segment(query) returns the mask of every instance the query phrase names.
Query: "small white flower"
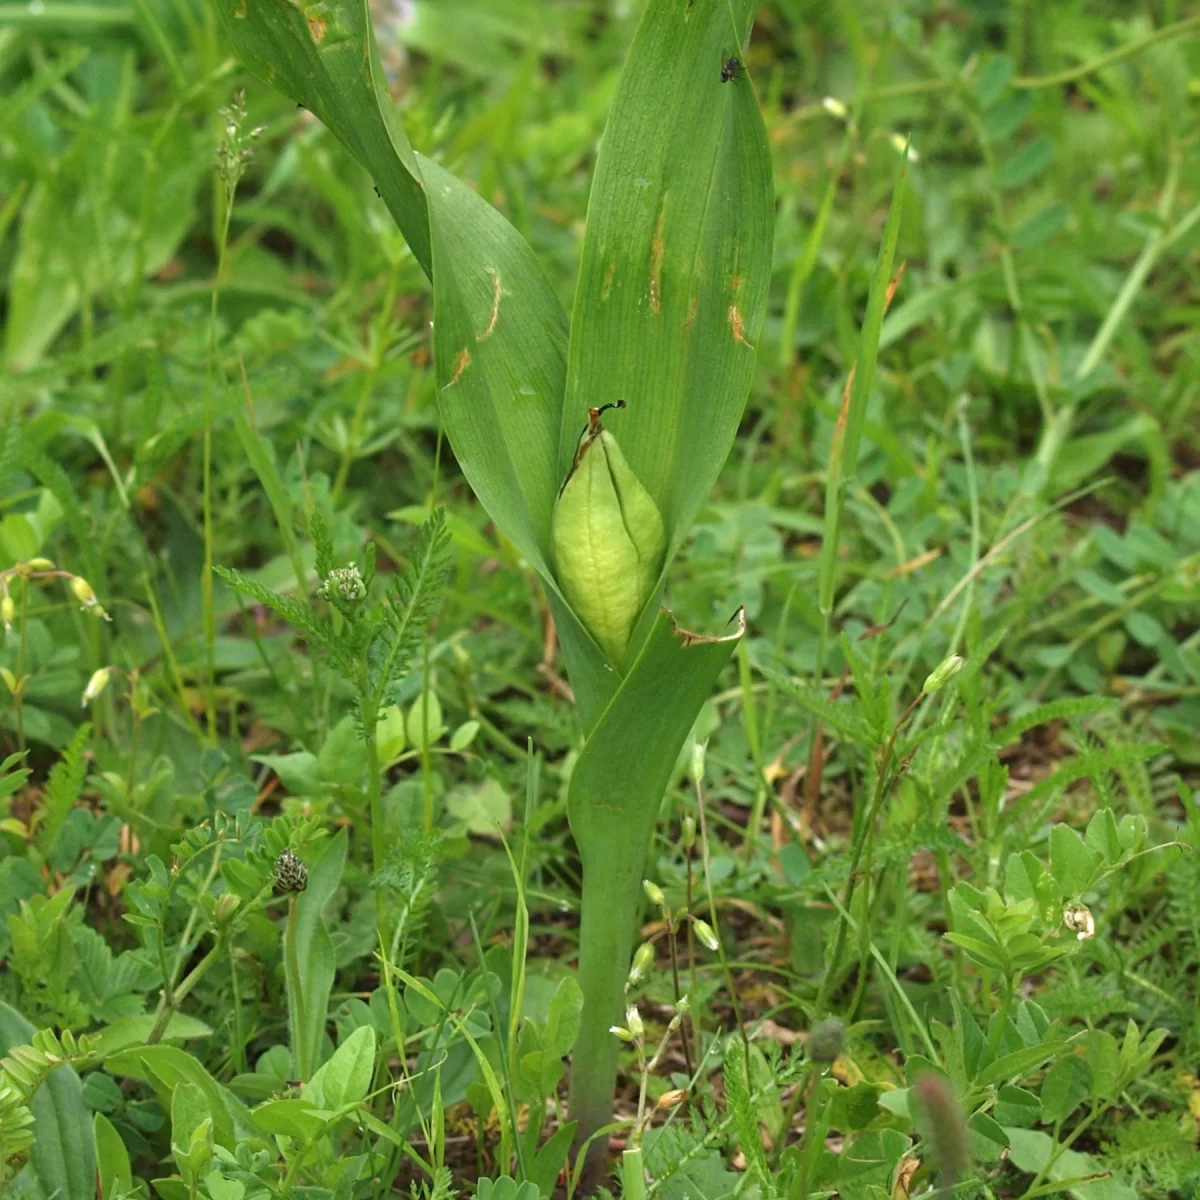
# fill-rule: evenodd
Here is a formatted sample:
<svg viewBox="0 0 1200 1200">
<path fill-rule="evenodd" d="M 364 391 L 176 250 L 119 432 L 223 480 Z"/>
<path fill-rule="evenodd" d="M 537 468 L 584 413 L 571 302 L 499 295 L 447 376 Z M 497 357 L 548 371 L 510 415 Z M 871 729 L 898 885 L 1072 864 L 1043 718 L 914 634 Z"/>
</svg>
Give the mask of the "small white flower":
<svg viewBox="0 0 1200 1200">
<path fill-rule="evenodd" d="M 1070 929 L 1076 932 L 1077 941 L 1090 940 L 1095 934 L 1095 920 L 1089 909 L 1081 904 L 1075 903 L 1064 906 L 1063 915 L 1064 924 Z"/>
</svg>

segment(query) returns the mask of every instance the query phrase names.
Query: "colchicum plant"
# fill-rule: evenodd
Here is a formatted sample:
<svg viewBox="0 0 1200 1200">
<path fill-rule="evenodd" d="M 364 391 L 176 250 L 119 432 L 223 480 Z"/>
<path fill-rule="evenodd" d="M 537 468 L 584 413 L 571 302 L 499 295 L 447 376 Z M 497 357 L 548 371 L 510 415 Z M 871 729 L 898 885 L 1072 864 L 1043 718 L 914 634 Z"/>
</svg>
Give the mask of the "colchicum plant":
<svg viewBox="0 0 1200 1200">
<path fill-rule="evenodd" d="M 643 868 L 662 798 L 682 745 L 741 633 L 740 615 L 710 636 L 683 633 L 660 605 L 666 573 L 729 453 L 751 382 L 770 274 L 773 207 L 770 154 L 756 98 L 746 73 L 724 68 L 730 48 L 744 44 L 752 15 L 748 0 L 650 0 L 626 59 L 596 164 L 572 317 L 567 318 L 531 249 L 503 216 L 448 170 L 411 149 L 385 87 L 365 3 L 337 0 L 309 7 L 272 0 L 216 0 L 237 51 L 251 69 L 319 117 L 364 165 L 433 287 L 434 352 L 441 420 L 463 473 L 490 515 L 542 578 L 562 645 L 584 741 L 570 781 L 567 810 L 583 866 L 579 972 L 585 1003 L 572 1066 L 570 1114 L 581 1147 L 610 1121 L 620 1043 L 610 1030 L 623 1019 L 623 994 L 641 902 Z M 604 1140 L 597 1137 L 588 1151 L 593 1166 L 602 1157 Z"/>
</svg>

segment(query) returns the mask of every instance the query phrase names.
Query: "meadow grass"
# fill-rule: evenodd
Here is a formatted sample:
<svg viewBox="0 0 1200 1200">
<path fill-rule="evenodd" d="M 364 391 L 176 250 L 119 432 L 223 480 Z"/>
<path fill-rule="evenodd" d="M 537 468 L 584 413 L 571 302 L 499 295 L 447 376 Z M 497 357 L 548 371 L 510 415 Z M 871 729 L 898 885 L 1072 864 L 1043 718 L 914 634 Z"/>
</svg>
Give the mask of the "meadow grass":
<svg viewBox="0 0 1200 1200">
<path fill-rule="evenodd" d="M 405 176 L 364 171 L 361 123 L 330 128 L 241 65 L 215 3 L 136 0 L 0 10 L 0 250 L 4 287 L 0 475 L 0 1190 L 31 1197 L 382 1197 L 394 1191 L 521 1200 L 604 1185 L 635 1198 L 942 1195 L 1096 1200 L 1197 1195 L 1197 1060 L 1200 515 L 1194 286 L 1200 187 L 1195 154 L 1200 19 L 1188 5 L 760 4 L 751 36 L 710 56 L 713 93 L 763 115 L 774 191 L 773 259 L 756 270 L 766 312 L 745 369 L 749 402 L 723 384 L 669 429 L 706 452 L 717 484 L 659 480 L 680 532 L 661 595 L 682 628 L 714 635 L 741 608 L 746 634 L 696 696 L 698 714 L 639 809 L 652 834 L 629 978 L 620 936 L 607 951 L 620 993 L 614 1109 L 585 1168 L 567 1084 L 590 976 L 578 963 L 583 841 L 575 797 L 651 773 L 637 739 L 656 692 L 617 742 L 585 741 L 604 708 L 535 552 L 460 465 L 462 428 L 438 404 L 458 361 L 432 340 L 440 235 Z M 602 323 L 606 276 L 584 233 L 592 179 L 637 184 L 597 152 L 644 5 L 420 0 L 373 13 L 381 86 L 428 179 L 455 178 L 507 219 L 543 275 L 541 309 Z M 636 442 L 637 362 L 570 361 L 571 403 L 630 402 L 612 425 L 647 482 L 657 460 Z M 363 13 L 340 0 L 304 17 L 351 51 Z M 657 67 L 637 79 L 647 138 L 677 83 Z M 742 141 L 715 175 L 730 196 L 758 186 Z M 668 148 L 682 181 L 700 138 Z"/>
</svg>

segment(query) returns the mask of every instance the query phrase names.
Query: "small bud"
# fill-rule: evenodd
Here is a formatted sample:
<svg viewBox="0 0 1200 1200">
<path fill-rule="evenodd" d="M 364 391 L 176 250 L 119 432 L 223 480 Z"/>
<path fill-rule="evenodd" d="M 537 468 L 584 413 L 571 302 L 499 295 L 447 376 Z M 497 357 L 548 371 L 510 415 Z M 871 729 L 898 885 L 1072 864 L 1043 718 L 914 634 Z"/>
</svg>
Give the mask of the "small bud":
<svg viewBox="0 0 1200 1200">
<path fill-rule="evenodd" d="M 836 1061 L 843 1049 L 845 1040 L 844 1025 L 836 1018 L 829 1018 L 820 1022 L 809 1031 L 807 1042 L 807 1048 L 810 1059 L 816 1063 L 830 1064 Z"/>
<path fill-rule="evenodd" d="M 72 592 L 84 610 L 97 603 L 94 591 L 86 579 L 81 576 L 71 576 L 69 585 Z"/>
<path fill-rule="evenodd" d="M 1079 942 L 1091 939 L 1095 934 L 1095 920 L 1089 909 L 1082 904 L 1074 903 L 1066 906 L 1063 911 L 1063 921 L 1068 928 L 1075 932 Z"/>
<path fill-rule="evenodd" d="M 682 1088 L 667 1091 L 660 1096 L 656 1103 L 656 1108 L 663 1109 L 677 1106 L 685 1100 L 687 1096 L 687 1090 Z"/>
<path fill-rule="evenodd" d="M 927 677 L 922 687 L 922 692 L 928 696 L 942 687 L 961 671 L 965 663 L 964 657 L 956 654 L 952 654 L 936 667 Z"/>
<path fill-rule="evenodd" d="M 627 978 L 626 989 L 641 980 L 654 961 L 655 955 L 653 944 L 644 941 L 637 949 L 634 956 L 632 965 Z"/>
<path fill-rule="evenodd" d="M 109 665 L 95 671 L 90 678 L 83 693 L 81 701 L 81 707 L 86 707 L 88 703 L 98 698 L 107 687 L 110 680 L 112 669 Z"/>
<path fill-rule="evenodd" d="M 356 605 L 366 597 L 366 586 L 358 566 L 353 563 L 343 568 L 334 568 L 318 589 L 317 595 L 329 600 L 339 607 Z"/>
<path fill-rule="evenodd" d="M 647 897 L 651 903 L 660 908 L 665 908 L 665 898 L 664 894 L 659 886 L 650 880 L 643 880 L 643 888 Z"/>
<path fill-rule="evenodd" d="M 700 941 L 711 951 L 715 952 L 719 950 L 720 946 L 718 938 L 710 925 L 699 918 L 694 918 L 693 923 L 696 934 Z"/>
<path fill-rule="evenodd" d="M 5 630 L 10 631 L 16 616 L 16 606 L 14 601 L 11 596 L 6 592 L 0 599 L 0 620 L 2 620 Z"/>
<path fill-rule="evenodd" d="M 638 1039 L 642 1037 L 644 1033 L 644 1026 L 636 1005 L 628 1005 L 626 1012 L 626 1025 L 631 1035 L 634 1039 Z"/>
<path fill-rule="evenodd" d="M 685 1015 L 691 1012 L 691 1005 L 689 996 L 685 994 L 678 999 L 675 1005 L 676 1012 L 681 1015 Z"/>
<path fill-rule="evenodd" d="M 621 665 L 635 626 L 656 587 L 667 546 L 663 520 L 654 499 L 635 476 L 612 434 L 604 430 L 599 420 L 602 409 L 592 408 L 572 465 L 558 497 L 553 515 L 552 529 L 556 574 L 564 596 L 610 662 Z"/>
<path fill-rule="evenodd" d="M 53 561 L 45 557 L 36 557 L 27 561 L 26 565 L 30 570 L 37 571 L 46 571 L 55 569 Z"/>
<path fill-rule="evenodd" d="M 944 1188 L 951 1189 L 969 1168 L 970 1158 L 967 1126 L 963 1111 L 951 1085 L 946 1077 L 931 1072 L 920 1075 L 914 1086 L 915 1095 L 928 1121 L 932 1158 L 939 1168 Z"/>
<path fill-rule="evenodd" d="M 696 823 L 694 818 L 689 814 L 684 817 L 681 823 L 681 838 L 682 844 L 685 850 L 691 850 L 695 844 L 696 836 Z"/>
<path fill-rule="evenodd" d="M 80 604 L 81 610 L 91 612 L 106 620 L 111 619 L 99 603 L 91 586 L 82 576 L 71 576 L 69 586 L 72 593 Z"/>
<path fill-rule="evenodd" d="M 632 1033 L 626 1028 L 614 1025 L 610 1027 L 609 1032 L 616 1036 L 621 1040 L 625 1042 L 632 1042 L 634 1039 Z"/>
<path fill-rule="evenodd" d="M 691 749 L 690 766 L 690 773 L 693 784 L 699 784 L 703 780 L 705 772 L 707 743 L 694 742 Z"/>
<path fill-rule="evenodd" d="M 216 925 L 226 925 L 233 917 L 240 905 L 240 897 L 230 892 L 225 892 L 219 896 L 215 907 L 214 918 Z"/>
<path fill-rule="evenodd" d="M 17 696 L 20 686 L 15 676 L 11 670 L 5 667 L 0 667 L 0 677 L 4 682 L 13 696 Z"/>
<path fill-rule="evenodd" d="M 846 106 L 843 102 L 832 96 L 825 96 L 822 101 L 822 107 L 831 115 L 839 119 L 844 119 L 847 115 L 848 110 Z"/>
<path fill-rule="evenodd" d="M 275 885 L 278 890 L 285 893 L 297 893 L 305 890 L 308 880 L 308 870 L 292 850 L 286 848 L 278 857 L 275 867 Z"/>
</svg>

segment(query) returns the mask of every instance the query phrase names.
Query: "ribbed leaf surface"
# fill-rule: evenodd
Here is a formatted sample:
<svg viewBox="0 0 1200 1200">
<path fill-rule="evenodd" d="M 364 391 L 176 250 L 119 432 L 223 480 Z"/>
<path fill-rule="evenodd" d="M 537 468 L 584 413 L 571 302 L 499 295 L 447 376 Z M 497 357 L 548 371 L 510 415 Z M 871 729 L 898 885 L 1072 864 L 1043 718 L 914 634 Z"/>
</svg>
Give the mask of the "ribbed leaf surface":
<svg viewBox="0 0 1200 1200">
<path fill-rule="evenodd" d="M 530 247 L 504 217 L 450 173 L 420 155 L 432 216 L 435 287 L 434 347 L 440 409 L 448 437 L 466 477 L 485 508 L 544 578 L 551 579 L 550 526 L 560 480 L 556 465 L 566 368 L 567 318 Z"/>
<path fill-rule="evenodd" d="M 750 5 L 739 0 L 650 0 L 630 51 L 602 143 L 590 199 L 581 274 L 574 307 L 563 435 L 559 448 L 559 470 L 567 467 L 586 408 L 624 397 L 629 408 L 609 414 L 605 424 L 615 433 L 633 470 L 658 502 L 674 549 L 710 491 L 732 444 L 750 385 L 765 308 L 771 261 L 773 198 L 769 148 L 753 89 L 743 71 L 722 82 L 722 62 L 737 53 Z"/>
</svg>

